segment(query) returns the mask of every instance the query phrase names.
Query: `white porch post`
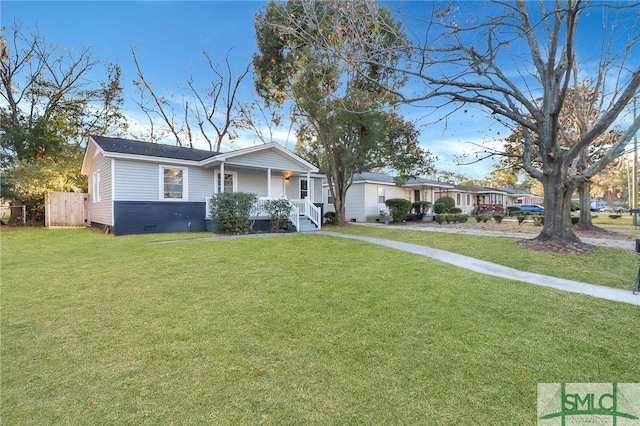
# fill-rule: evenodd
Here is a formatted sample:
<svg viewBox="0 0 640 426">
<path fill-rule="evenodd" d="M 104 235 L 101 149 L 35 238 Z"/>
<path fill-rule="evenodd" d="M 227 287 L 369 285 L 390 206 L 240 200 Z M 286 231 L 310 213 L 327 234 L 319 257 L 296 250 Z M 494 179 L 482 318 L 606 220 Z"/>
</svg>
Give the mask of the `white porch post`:
<svg viewBox="0 0 640 426">
<path fill-rule="evenodd" d="M 313 202 L 313 186 L 311 180 L 311 176 L 310 172 L 307 172 L 307 199 L 308 197 L 310 201 Z"/>
<path fill-rule="evenodd" d="M 268 168 L 267 171 L 267 198 L 270 199 L 272 198 L 271 189 L 272 184 L 271 183 L 271 168 Z"/>
<path fill-rule="evenodd" d="M 224 188 L 225 178 L 225 163 L 223 162 L 221 162 L 220 167 L 220 176 L 218 180 L 218 184 L 220 187 L 220 192 L 223 193 L 225 192 L 225 186 Z"/>
</svg>

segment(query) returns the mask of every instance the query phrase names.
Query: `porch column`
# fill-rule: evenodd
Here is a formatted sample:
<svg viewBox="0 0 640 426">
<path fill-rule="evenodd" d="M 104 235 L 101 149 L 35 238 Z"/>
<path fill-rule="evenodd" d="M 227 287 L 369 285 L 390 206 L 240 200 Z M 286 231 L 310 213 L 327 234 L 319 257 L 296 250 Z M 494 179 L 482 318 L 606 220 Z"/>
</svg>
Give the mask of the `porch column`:
<svg viewBox="0 0 640 426">
<path fill-rule="evenodd" d="M 223 162 L 221 162 L 220 167 L 220 177 L 218 180 L 218 184 L 220 187 L 220 192 L 223 193 L 225 192 L 225 186 L 224 188 L 225 178 L 225 163 Z"/>
<path fill-rule="evenodd" d="M 271 189 L 271 168 L 268 168 L 267 171 L 267 198 L 270 199 L 272 198 Z"/>
<path fill-rule="evenodd" d="M 310 201 L 313 202 L 313 186 L 311 180 L 311 176 L 310 172 L 307 172 L 307 199 L 308 197 Z"/>
</svg>

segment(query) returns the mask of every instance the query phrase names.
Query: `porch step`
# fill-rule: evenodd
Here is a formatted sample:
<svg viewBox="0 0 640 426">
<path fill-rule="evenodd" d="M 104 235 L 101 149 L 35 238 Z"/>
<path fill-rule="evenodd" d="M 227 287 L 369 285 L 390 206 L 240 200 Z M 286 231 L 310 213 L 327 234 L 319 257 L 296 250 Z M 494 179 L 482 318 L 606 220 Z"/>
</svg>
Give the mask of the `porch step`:
<svg viewBox="0 0 640 426">
<path fill-rule="evenodd" d="M 318 231 L 317 227 L 311 220 L 306 217 L 301 216 L 299 219 L 300 227 L 300 232 L 309 232 Z"/>
</svg>

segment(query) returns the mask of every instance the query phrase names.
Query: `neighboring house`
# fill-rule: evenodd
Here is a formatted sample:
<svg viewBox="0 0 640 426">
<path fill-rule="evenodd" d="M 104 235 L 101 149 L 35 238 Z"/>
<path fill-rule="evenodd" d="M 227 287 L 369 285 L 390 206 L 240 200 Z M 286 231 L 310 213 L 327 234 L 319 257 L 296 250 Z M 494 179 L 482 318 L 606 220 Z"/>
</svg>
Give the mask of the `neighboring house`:
<svg viewBox="0 0 640 426">
<path fill-rule="evenodd" d="M 481 213 L 497 213 L 501 214 L 505 212 L 508 202 L 507 193 L 503 190 L 486 187 L 476 187 L 460 185 L 453 185 L 451 189 L 447 189 L 443 191 L 438 191 L 435 195 L 437 199 L 441 197 L 446 196 L 453 198 L 455 202 L 455 206 L 461 209 L 463 213 L 470 214 L 474 212 Z"/>
<path fill-rule="evenodd" d="M 264 199 L 289 198 L 304 218 L 320 224 L 322 213 L 322 177 L 317 168 L 280 145 L 275 143 L 257 145 L 225 153 L 221 153 L 111 137 L 91 136 L 88 142 L 81 170 L 89 179 L 89 218 L 92 226 L 102 228 L 116 235 L 163 232 L 203 231 L 216 228 L 211 222 L 207 202 L 214 194 L 222 192 L 251 192 Z M 259 211 L 253 219 L 266 227 L 267 217 Z M 297 230 L 301 230 L 300 215 L 291 218 Z"/>
<path fill-rule="evenodd" d="M 527 204 L 543 204 L 544 198 L 540 196 L 535 195 L 523 190 L 507 187 L 502 190 L 507 193 L 508 199 L 508 205 Z"/>
<path fill-rule="evenodd" d="M 346 220 L 364 222 L 367 216 L 377 215 L 382 211 L 389 212 L 385 200 L 395 198 L 403 198 L 413 202 L 422 201 L 434 202 L 434 194 L 446 188 L 452 188 L 453 185 L 421 178 L 411 179 L 401 186 L 396 185 L 392 176 L 376 173 L 359 173 L 354 175 L 352 183 L 348 189 L 346 195 L 345 208 Z M 333 200 L 330 195 L 328 183 L 325 181 L 323 185 L 323 203 L 327 211 L 335 211 Z"/>
</svg>

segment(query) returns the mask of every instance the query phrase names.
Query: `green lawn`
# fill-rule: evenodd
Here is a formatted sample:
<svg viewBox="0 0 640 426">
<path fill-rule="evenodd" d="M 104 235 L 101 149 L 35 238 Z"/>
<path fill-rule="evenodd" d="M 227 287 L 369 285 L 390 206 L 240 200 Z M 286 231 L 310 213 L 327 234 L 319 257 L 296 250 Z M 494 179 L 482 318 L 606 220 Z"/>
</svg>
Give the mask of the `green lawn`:
<svg viewBox="0 0 640 426">
<path fill-rule="evenodd" d="M 640 375 L 637 307 L 480 275 L 428 259 L 360 242 L 316 235 L 298 235 L 149 244 L 153 241 L 189 237 L 184 235 L 110 237 L 88 230 L 8 229 L 1 233 L 1 424 L 241 424 L 439 424 L 535 424 L 536 388 L 538 382 L 635 382 Z"/>
<path fill-rule="evenodd" d="M 351 226 L 341 227 L 325 227 L 324 230 L 383 238 L 432 247 L 478 258 L 522 270 L 600 285 L 631 290 L 636 279 L 640 257 L 632 250 L 603 247 L 598 247 L 593 254 L 582 255 L 547 253 L 519 247 L 513 238 L 418 231 L 399 228 L 392 226 Z"/>
</svg>

